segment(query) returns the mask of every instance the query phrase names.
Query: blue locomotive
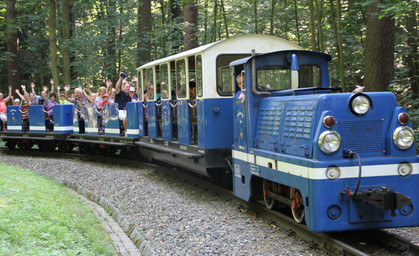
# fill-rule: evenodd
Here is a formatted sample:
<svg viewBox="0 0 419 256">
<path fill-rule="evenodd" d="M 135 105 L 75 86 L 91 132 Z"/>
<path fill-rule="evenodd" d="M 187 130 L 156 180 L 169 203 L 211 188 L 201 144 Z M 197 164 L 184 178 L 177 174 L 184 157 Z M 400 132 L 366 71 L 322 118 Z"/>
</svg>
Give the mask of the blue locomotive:
<svg viewBox="0 0 419 256">
<path fill-rule="evenodd" d="M 153 159 L 184 168 L 217 181 L 233 185 L 234 194 L 247 201 L 252 200 L 263 202 L 268 208 L 289 207 L 293 218 L 300 223 L 305 222 L 310 230 L 318 232 L 409 226 L 417 226 L 419 221 L 418 204 L 418 157 L 415 150 L 414 132 L 405 109 L 398 106 L 393 93 L 343 93 L 329 85 L 328 63 L 332 58 L 327 54 L 305 51 L 297 45 L 276 37 L 260 35 L 247 35 L 216 42 L 145 64 L 137 69 L 138 79 L 137 89 L 139 102 L 127 103 L 128 128 L 125 136 L 121 136 L 116 104 L 106 104 L 101 112 L 92 104 L 78 110 L 71 105 L 58 105 L 54 107 L 54 133 L 43 128 L 44 117 L 41 106 L 30 106 L 29 111 L 29 132 L 23 131 L 18 107 L 8 107 L 8 131 L 0 133 L 2 140 L 6 141 L 9 148 L 30 148 L 36 143 L 40 149 L 70 151 L 77 148 L 80 152 L 94 154 L 99 152 L 108 155 L 117 153 L 136 158 Z M 79 126 L 83 115 L 83 129 Z"/>
<path fill-rule="evenodd" d="M 235 61 L 231 65 L 234 70 L 233 75 L 245 81 L 245 87 L 241 90 L 236 86 L 237 93 L 244 93 L 244 100 L 236 100 L 234 106 L 234 143 L 232 148 L 234 179 L 234 194 L 245 200 L 263 200 L 268 208 L 274 208 L 282 204 L 290 207 L 294 219 L 298 222 L 305 222 L 310 230 L 318 232 L 408 226 L 417 226 L 419 222 L 419 211 L 413 207 L 418 205 L 419 179 L 418 158 L 415 145 L 414 134 L 405 109 L 398 106 L 394 95 L 389 92 L 367 93 L 332 93 L 337 90 L 329 86 L 328 67 L 329 55 L 315 52 L 293 50 L 257 55 Z"/>
</svg>

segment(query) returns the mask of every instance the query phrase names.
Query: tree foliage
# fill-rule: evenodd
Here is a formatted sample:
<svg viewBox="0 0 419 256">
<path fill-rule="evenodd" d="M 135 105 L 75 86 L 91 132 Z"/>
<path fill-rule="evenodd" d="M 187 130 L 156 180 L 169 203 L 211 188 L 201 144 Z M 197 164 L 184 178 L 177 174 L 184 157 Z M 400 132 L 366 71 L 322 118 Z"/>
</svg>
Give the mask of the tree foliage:
<svg viewBox="0 0 419 256">
<path fill-rule="evenodd" d="M 132 76 L 141 61 L 140 52 L 149 49 L 151 59 L 157 59 L 183 50 L 185 46 L 183 36 L 187 27 L 183 15 L 185 6 L 193 1 L 198 8 L 197 28 L 194 39 L 200 45 L 237 35 L 254 33 L 275 35 L 297 43 L 306 49 L 317 48 L 333 56 L 330 68 L 332 86 L 344 86 L 344 91 L 352 91 L 356 85 L 363 85 L 365 77 L 365 56 L 368 6 L 377 0 L 280 0 L 157 0 L 151 1 L 151 32 L 140 33 L 139 28 L 143 27 L 141 8 L 146 0 L 56 0 L 56 20 L 57 72 L 61 85 L 68 76 L 68 54 L 70 58 L 71 82 L 73 86 L 90 83 L 100 86 L 106 78 L 115 78 L 122 69 Z M 17 29 L 20 43 L 19 54 L 20 67 L 19 78 L 25 85 L 33 81 L 39 86 L 44 85 L 52 76 L 48 26 L 49 0 L 20 0 L 17 5 L 18 11 L 17 21 L 13 26 Z M 391 19 L 395 22 L 394 63 L 394 75 L 390 84 L 391 88 L 404 88 L 417 94 L 418 59 L 417 16 L 417 1 L 383 0 L 378 2 L 378 19 Z M 7 51 L 7 32 L 6 3 L 2 0 L 0 7 L 0 90 L 4 92 L 8 85 L 8 62 L 12 54 Z M 68 10 L 63 9 L 66 4 L 71 6 L 69 23 L 70 33 L 63 17 L 67 17 Z M 151 43 L 149 48 L 147 42 Z"/>
</svg>

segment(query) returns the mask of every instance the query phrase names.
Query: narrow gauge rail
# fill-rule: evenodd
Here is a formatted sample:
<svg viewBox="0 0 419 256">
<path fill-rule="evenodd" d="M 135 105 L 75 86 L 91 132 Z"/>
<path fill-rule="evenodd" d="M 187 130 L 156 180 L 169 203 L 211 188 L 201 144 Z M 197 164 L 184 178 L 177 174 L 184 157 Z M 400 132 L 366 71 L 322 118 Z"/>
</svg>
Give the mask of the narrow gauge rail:
<svg viewBox="0 0 419 256">
<path fill-rule="evenodd" d="M 175 175 L 183 180 L 187 180 L 192 183 L 196 184 L 200 187 L 205 187 L 212 191 L 222 194 L 232 200 L 236 200 L 239 205 L 246 205 L 248 211 L 256 213 L 259 218 L 262 218 L 269 222 L 282 228 L 287 229 L 289 233 L 293 233 L 307 242 L 315 244 L 318 248 L 332 255 L 350 255 L 363 256 L 368 255 L 372 252 L 365 250 L 367 247 L 384 248 L 390 252 L 394 252 L 406 256 L 415 255 L 419 255 L 419 246 L 412 243 L 401 237 L 383 230 L 376 230 L 323 233 L 310 232 L 306 226 L 295 222 L 289 214 L 281 212 L 270 210 L 263 206 L 263 202 L 252 202 L 248 203 L 234 196 L 231 190 L 225 189 L 216 184 L 207 181 L 186 170 L 180 171 L 179 168 Z M 64 156 L 67 158 L 82 159 L 86 161 L 109 163 L 114 163 L 114 158 L 99 155 L 94 157 L 90 154 L 76 154 L 72 153 L 54 152 L 52 157 L 60 157 Z M 127 160 L 123 162 L 125 166 L 138 167 L 138 160 Z M 23 154 L 33 155 L 34 150 L 23 150 Z M 7 153 L 12 153 L 13 151 L 6 148 L 0 147 L 0 150 Z M 361 236 L 362 241 L 368 245 L 360 246 L 358 243 L 360 239 Z M 43 150 L 35 150 L 41 155 Z M 354 240 L 355 236 L 358 239 Z"/>
</svg>

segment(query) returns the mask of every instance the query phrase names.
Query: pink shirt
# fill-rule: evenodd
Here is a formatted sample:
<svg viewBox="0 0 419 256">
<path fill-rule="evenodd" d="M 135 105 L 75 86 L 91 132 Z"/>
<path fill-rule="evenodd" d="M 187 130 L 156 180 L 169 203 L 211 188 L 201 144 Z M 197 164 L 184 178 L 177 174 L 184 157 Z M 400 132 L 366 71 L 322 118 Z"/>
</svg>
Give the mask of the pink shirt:
<svg viewBox="0 0 419 256">
<path fill-rule="evenodd" d="M 6 114 L 7 112 L 7 105 L 5 99 L 4 99 L 0 101 L 0 114 Z"/>
</svg>

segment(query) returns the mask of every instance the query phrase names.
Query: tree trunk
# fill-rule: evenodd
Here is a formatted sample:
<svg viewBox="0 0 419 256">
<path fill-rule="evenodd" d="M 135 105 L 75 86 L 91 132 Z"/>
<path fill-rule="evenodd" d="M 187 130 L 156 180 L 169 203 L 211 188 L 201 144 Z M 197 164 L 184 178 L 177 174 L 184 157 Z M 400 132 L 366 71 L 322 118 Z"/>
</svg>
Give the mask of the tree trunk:
<svg viewBox="0 0 419 256">
<path fill-rule="evenodd" d="M 181 21 L 181 10 L 179 2 L 182 0 L 170 0 L 170 4 L 171 18 L 172 23 L 180 23 Z M 182 37 L 182 31 L 175 26 L 171 32 L 172 36 L 171 40 L 172 44 L 172 50 L 174 50 L 174 52 L 178 52 L 180 48 L 181 41 L 180 41 Z"/>
<path fill-rule="evenodd" d="M 218 41 L 215 39 L 217 38 L 216 34 L 217 30 L 217 22 L 218 6 L 218 0 L 214 0 L 214 10 L 213 23 L 213 27 L 212 29 L 213 33 L 213 37 L 212 42 Z"/>
<path fill-rule="evenodd" d="M 299 31 L 299 26 L 298 13 L 298 9 L 297 0 L 294 0 L 294 4 L 295 18 L 296 28 L 296 32 L 297 36 L 298 44 L 301 45 L 301 41 Z"/>
<path fill-rule="evenodd" d="M 225 9 L 224 2 L 225 1 L 221 0 L 221 7 L 223 15 L 224 24 L 225 26 L 226 38 L 229 38 L 229 33 L 227 20 L 226 13 Z"/>
<path fill-rule="evenodd" d="M 314 19 L 315 21 L 314 14 L 314 7 L 313 0 L 309 0 L 309 4 L 310 22 L 311 46 L 312 51 L 316 51 L 316 40 L 315 33 L 316 35 L 315 26 Z"/>
<path fill-rule="evenodd" d="M 70 18 L 71 6 L 72 4 L 70 0 L 63 0 L 63 5 L 62 18 L 63 20 L 62 33 L 63 49 L 62 47 L 63 55 L 63 69 L 64 81 L 64 85 L 70 85 L 71 83 L 71 60 L 69 43 L 70 41 L 70 29 L 71 31 L 70 24 Z"/>
<path fill-rule="evenodd" d="M 167 22 L 166 19 L 165 5 L 165 1 L 164 0 L 160 0 L 161 9 L 162 17 L 162 25 L 164 26 L 168 25 L 165 23 Z M 162 43 L 162 52 L 163 56 L 167 56 L 166 43 L 166 38 L 163 39 L 161 43 Z M 150 15 L 150 21 L 151 19 L 151 13 Z M 140 21 L 138 25 L 139 27 L 140 25 Z M 151 41 L 150 43 L 150 48 L 151 46 Z M 140 6 L 139 8 L 141 8 Z M 139 29 L 138 30 L 139 32 Z M 151 38 L 151 35 L 150 36 Z M 137 46 L 138 48 L 138 45 Z M 151 53 L 151 50 L 150 51 Z M 150 58 L 151 60 L 151 57 Z"/>
<path fill-rule="evenodd" d="M 255 30 L 255 34 L 258 34 L 258 21 L 257 17 L 258 19 L 257 13 L 258 7 L 257 9 L 258 0 L 254 0 L 254 14 Z"/>
<path fill-rule="evenodd" d="M 204 9 L 204 44 L 207 44 L 208 42 L 208 35 L 207 37 L 208 31 L 208 0 L 205 0 Z"/>
<path fill-rule="evenodd" d="M 365 65 L 365 71 L 364 86 L 370 91 L 386 91 L 390 82 L 393 78 L 394 72 L 394 54 L 395 32 L 395 20 L 387 17 L 379 19 L 380 12 L 381 10 L 379 6 L 381 0 L 368 4 L 368 14 L 366 34 Z"/>
<path fill-rule="evenodd" d="M 282 25 L 279 27 L 283 27 L 282 31 L 283 31 L 284 38 L 287 39 L 289 38 L 288 33 L 289 30 L 288 23 L 287 21 L 291 19 L 285 18 L 285 20 L 283 26 Z M 286 9 L 288 7 L 288 3 L 287 0 L 284 0 L 283 2 L 283 6 L 282 8 Z M 281 4 L 281 1 L 280 2 Z M 281 9 L 281 6 L 280 7 Z"/>
<path fill-rule="evenodd" d="M 106 14 L 102 16 L 108 24 L 106 35 L 107 40 L 105 42 L 103 46 L 104 50 L 104 76 L 108 78 L 112 77 L 114 79 L 118 79 L 114 76 L 116 76 L 118 72 L 115 64 L 117 59 L 116 52 L 116 23 L 117 19 L 116 14 L 116 4 L 115 0 L 109 0 L 107 4 L 105 3 Z"/>
<path fill-rule="evenodd" d="M 412 92 L 418 96 L 419 94 L 419 63 L 418 40 L 417 19 L 415 9 L 412 9 L 406 16 L 406 29 L 408 33 L 407 45 L 409 46 L 410 50 L 406 60 L 408 69 L 409 82 L 411 83 Z"/>
<path fill-rule="evenodd" d="M 275 6 L 276 2 L 275 0 L 271 0 L 271 5 L 270 22 L 270 30 L 269 34 L 272 35 L 274 34 L 274 26 L 275 10 Z"/>
<path fill-rule="evenodd" d="M 196 0 L 187 0 L 184 9 L 184 22 L 185 26 L 184 35 L 184 51 L 195 48 L 198 46 L 197 36 L 198 29 L 198 8 L 196 2 Z"/>
<path fill-rule="evenodd" d="M 152 29 L 151 14 L 151 0 L 139 0 L 138 17 L 138 37 L 139 39 L 137 44 L 138 54 L 138 61 L 137 66 L 140 66 L 145 63 L 151 60 L 151 37 L 150 33 Z"/>
<path fill-rule="evenodd" d="M 38 53 L 39 55 L 39 69 L 40 83 L 41 87 L 43 87 L 45 83 L 44 80 L 44 56 L 43 47 L 40 46 Z M 41 43 L 42 37 L 39 38 L 41 38 L 40 41 Z"/>
<path fill-rule="evenodd" d="M 344 64 L 343 45 L 341 31 L 341 18 L 342 20 L 341 13 L 341 0 L 337 0 L 336 11 L 337 34 L 338 56 L 338 60 L 340 87 L 344 88 Z"/>
<path fill-rule="evenodd" d="M 17 10 L 17 0 L 6 0 L 6 5 L 7 11 L 6 15 L 7 29 L 7 51 L 10 55 L 8 59 L 8 81 L 9 85 L 13 87 L 13 91 L 20 87 L 20 73 L 19 50 L 19 43 L 18 32 L 16 28 Z"/>
<path fill-rule="evenodd" d="M 322 23 L 322 14 L 320 11 L 318 0 L 315 0 L 315 11 L 317 14 L 317 19 L 318 41 L 318 47 L 321 53 L 325 51 L 323 43 Z"/>
<path fill-rule="evenodd" d="M 57 60 L 57 55 L 56 34 L 56 1 L 54 0 L 50 0 L 49 5 L 49 20 L 48 18 L 49 35 L 50 55 L 51 67 L 52 75 L 54 80 L 54 84 L 55 86 L 59 86 L 59 78 Z"/>
<path fill-rule="evenodd" d="M 339 80 L 339 86 L 345 91 L 344 83 L 343 70 L 343 55 L 342 46 L 339 34 L 338 25 L 337 25 L 340 21 L 340 16 L 337 17 L 337 13 L 339 13 L 339 12 L 335 10 L 334 4 L 334 0 L 330 0 L 331 11 L 332 15 L 332 26 L 334 33 L 335 36 L 338 59 L 338 70 L 340 79 Z M 341 0 L 336 0 L 339 1 Z"/>
</svg>

